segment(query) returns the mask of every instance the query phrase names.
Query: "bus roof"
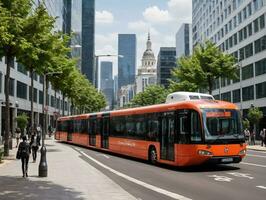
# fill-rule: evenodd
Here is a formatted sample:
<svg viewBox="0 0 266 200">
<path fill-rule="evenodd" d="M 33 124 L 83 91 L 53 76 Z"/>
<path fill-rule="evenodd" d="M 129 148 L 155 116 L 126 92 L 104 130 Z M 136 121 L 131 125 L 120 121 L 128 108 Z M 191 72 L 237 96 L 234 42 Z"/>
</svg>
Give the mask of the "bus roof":
<svg viewBox="0 0 266 200">
<path fill-rule="evenodd" d="M 199 109 L 210 108 L 231 109 L 238 109 L 236 105 L 232 103 L 224 101 L 199 99 L 201 100 L 198 100 L 182 101 L 166 104 L 160 104 L 148 106 L 133 108 L 124 109 L 106 112 L 102 112 L 86 114 L 71 116 L 60 117 L 58 120 L 60 121 L 64 121 L 70 119 L 87 119 L 93 116 L 95 116 L 99 117 L 102 115 L 106 114 L 110 114 L 110 116 L 117 116 L 130 115 L 147 113 L 160 112 L 170 111 L 174 111 L 177 109 L 193 109 L 199 111 L 201 110 Z"/>
</svg>

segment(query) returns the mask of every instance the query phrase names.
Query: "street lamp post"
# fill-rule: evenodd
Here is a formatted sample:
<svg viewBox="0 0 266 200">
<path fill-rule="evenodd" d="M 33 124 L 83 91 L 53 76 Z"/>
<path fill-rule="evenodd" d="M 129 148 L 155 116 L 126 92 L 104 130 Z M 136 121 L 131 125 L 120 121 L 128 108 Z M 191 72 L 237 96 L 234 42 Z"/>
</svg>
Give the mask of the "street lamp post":
<svg viewBox="0 0 266 200">
<path fill-rule="evenodd" d="M 48 108 L 46 98 L 46 94 L 48 90 L 47 85 L 46 87 L 47 82 L 46 78 L 48 77 L 46 76 L 53 75 L 62 74 L 62 72 L 50 72 L 43 74 L 44 81 L 43 82 L 43 121 L 42 138 L 42 146 L 40 151 L 41 153 L 41 157 L 39 165 L 39 177 L 47 177 L 48 173 L 48 167 L 46 157 L 46 149 L 44 141 L 45 136 L 47 132 L 47 116 Z"/>
</svg>

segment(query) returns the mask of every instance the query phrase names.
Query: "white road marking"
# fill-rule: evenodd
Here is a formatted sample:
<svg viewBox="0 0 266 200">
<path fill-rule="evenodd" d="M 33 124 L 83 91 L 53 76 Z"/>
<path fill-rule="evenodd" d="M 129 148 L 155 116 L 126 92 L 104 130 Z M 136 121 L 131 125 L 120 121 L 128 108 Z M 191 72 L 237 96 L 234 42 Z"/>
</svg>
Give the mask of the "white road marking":
<svg viewBox="0 0 266 200">
<path fill-rule="evenodd" d="M 248 149 L 247 151 L 250 152 L 250 151 L 260 153 L 266 154 L 266 151 L 261 151 Z"/>
<path fill-rule="evenodd" d="M 97 154 L 98 156 L 102 156 L 108 159 L 110 158 L 110 157 L 104 154 Z"/>
<path fill-rule="evenodd" d="M 266 156 L 256 155 L 250 154 L 246 154 L 247 156 L 254 157 L 266 158 Z"/>
<path fill-rule="evenodd" d="M 131 177 L 127 175 L 113 169 L 109 167 L 98 161 L 90 156 L 86 154 L 82 151 L 79 151 L 80 153 L 97 164 L 115 174 L 127 180 L 144 187 L 154 191 L 162 194 L 166 196 L 170 197 L 174 199 L 183 200 L 191 200 L 191 199 L 184 196 L 180 195 L 176 193 L 171 192 L 155 186 L 144 182 L 137 179 Z"/>
<path fill-rule="evenodd" d="M 254 166 L 266 168 L 266 165 L 263 165 L 251 163 L 244 162 L 240 162 L 240 164 L 242 164 Z"/>
<path fill-rule="evenodd" d="M 226 173 L 237 177 L 241 177 L 250 179 L 254 179 L 254 177 L 250 176 L 250 174 L 241 173 L 237 172 L 234 172 L 230 173 Z"/>
<path fill-rule="evenodd" d="M 266 187 L 264 186 L 255 186 L 262 189 L 265 189 L 266 191 Z"/>
<path fill-rule="evenodd" d="M 226 182 L 231 182 L 233 179 L 229 177 L 216 175 L 209 175 L 209 177 L 214 178 L 215 181 Z"/>
</svg>

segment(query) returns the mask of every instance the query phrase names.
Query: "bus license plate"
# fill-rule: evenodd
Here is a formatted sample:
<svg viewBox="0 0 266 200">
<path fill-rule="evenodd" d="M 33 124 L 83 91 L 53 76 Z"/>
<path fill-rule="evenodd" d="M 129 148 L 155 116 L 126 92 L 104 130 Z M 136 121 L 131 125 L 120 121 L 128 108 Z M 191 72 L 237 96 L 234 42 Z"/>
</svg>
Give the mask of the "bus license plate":
<svg viewBox="0 0 266 200">
<path fill-rule="evenodd" d="M 220 160 L 222 161 L 221 162 L 225 163 L 228 162 L 232 162 L 233 160 L 233 158 L 224 158 Z"/>
</svg>

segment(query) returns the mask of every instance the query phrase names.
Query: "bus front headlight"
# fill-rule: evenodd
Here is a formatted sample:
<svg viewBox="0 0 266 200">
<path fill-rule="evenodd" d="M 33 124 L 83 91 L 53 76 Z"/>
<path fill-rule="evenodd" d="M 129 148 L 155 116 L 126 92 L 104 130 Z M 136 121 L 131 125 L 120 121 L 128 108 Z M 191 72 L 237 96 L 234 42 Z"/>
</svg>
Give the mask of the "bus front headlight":
<svg viewBox="0 0 266 200">
<path fill-rule="evenodd" d="M 246 153 L 246 149 L 244 149 L 240 151 L 239 154 L 240 155 L 245 155 Z"/>
<path fill-rule="evenodd" d="M 199 150 L 198 153 L 199 155 L 206 156 L 212 156 L 213 155 L 212 152 L 205 150 Z"/>
</svg>

